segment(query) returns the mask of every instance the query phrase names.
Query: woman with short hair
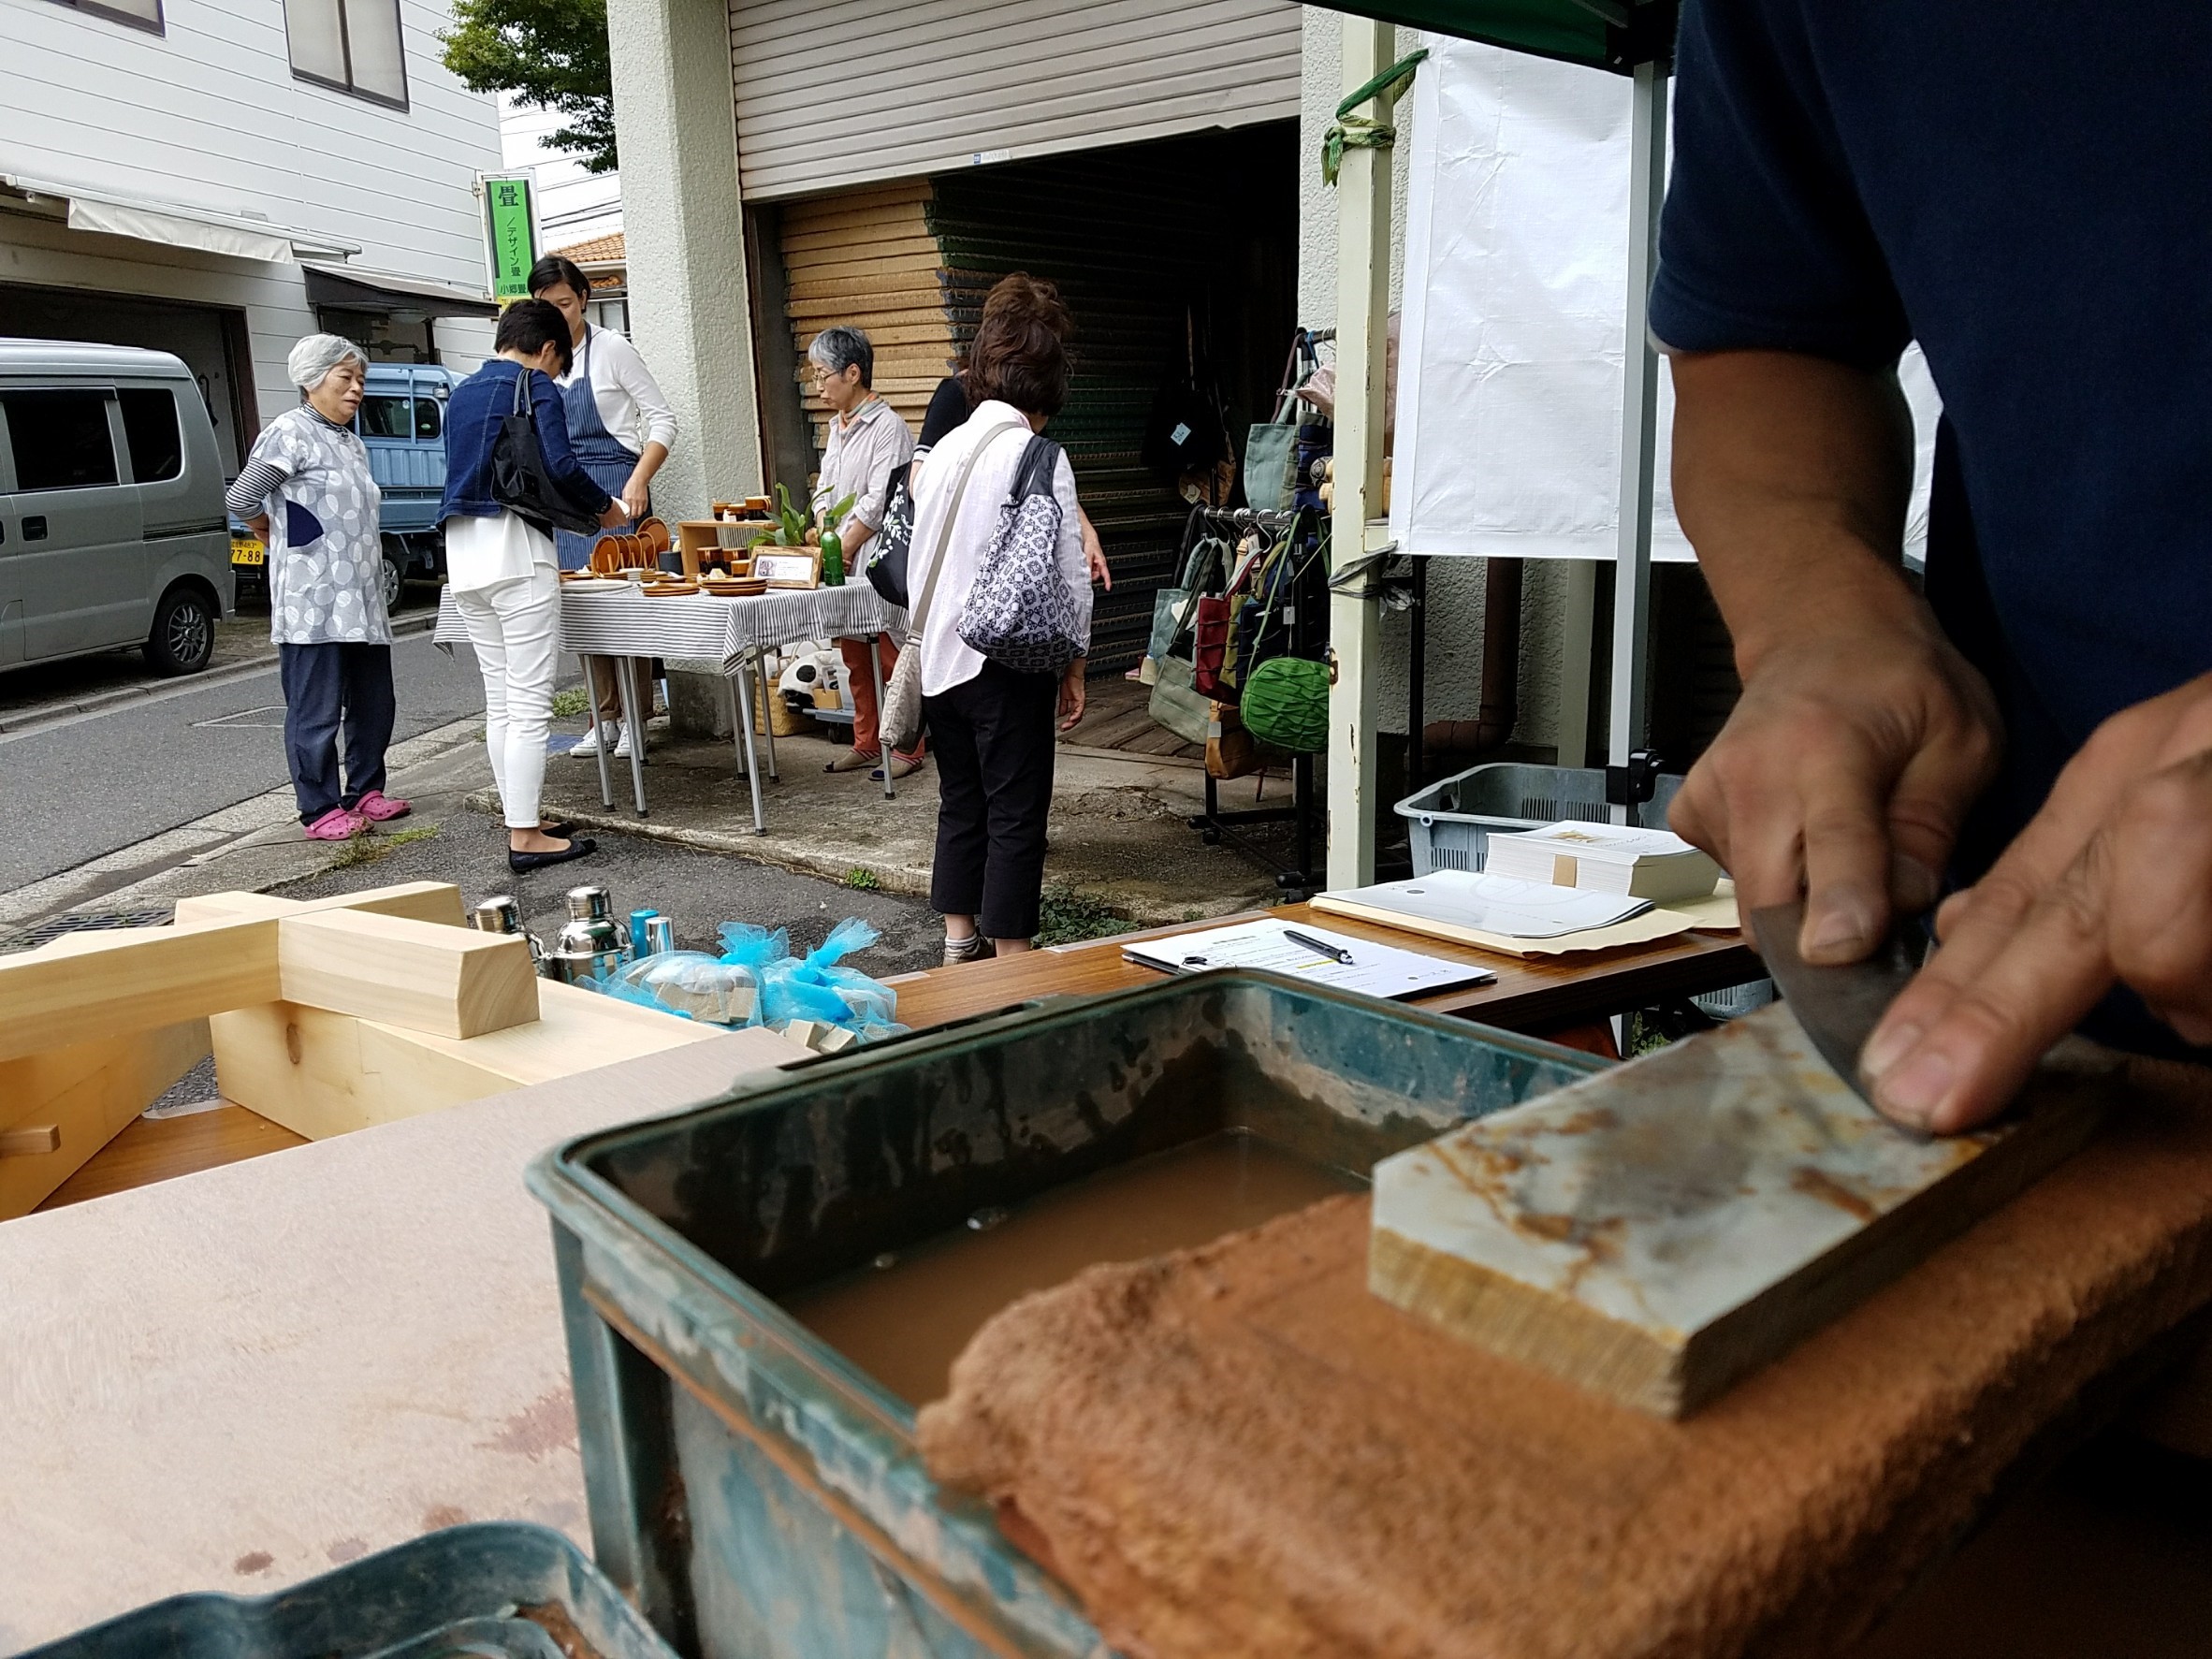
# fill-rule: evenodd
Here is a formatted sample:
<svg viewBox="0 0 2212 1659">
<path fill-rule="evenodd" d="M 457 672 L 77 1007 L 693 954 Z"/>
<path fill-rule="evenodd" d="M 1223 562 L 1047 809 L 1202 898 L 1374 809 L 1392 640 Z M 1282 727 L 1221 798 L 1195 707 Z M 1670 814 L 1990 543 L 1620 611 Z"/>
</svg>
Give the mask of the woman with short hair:
<svg viewBox="0 0 2212 1659">
<path fill-rule="evenodd" d="M 650 487 L 677 438 L 677 425 L 672 407 L 633 343 L 622 334 L 588 322 L 590 284 L 579 266 L 565 256 L 552 254 L 538 260 L 527 278 L 531 296 L 560 310 L 570 329 L 571 364 L 557 382 L 566 416 L 570 449 L 584 471 L 625 507 L 625 517 L 608 528 L 626 532 L 651 511 Z M 619 693 L 593 663 L 596 720 L 581 743 L 568 752 L 575 758 L 594 758 L 609 737 L 616 758 L 629 758 L 632 742 L 640 738 L 621 722 Z M 561 569 L 584 569 L 595 536 L 557 530 L 554 540 Z M 651 679 L 647 659 L 625 659 L 641 723 L 651 712 Z"/>
<path fill-rule="evenodd" d="M 572 360 L 570 329 L 558 309 L 540 300 L 521 300 L 509 305 L 497 323 L 494 356 L 452 391 L 446 420 L 447 484 L 439 513 L 444 533 L 449 587 L 478 662 L 485 687 L 487 745 L 508 833 L 510 869 L 518 874 L 584 856 L 595 850 L 591 839 L 570 837 L 570 825 L 542 822 L 539 811 L 558 653 L 559 582 L 551 527 L 526 520 L 492 494 L 492 456 L 502 420 L 527 400 L 547 473 L 577 508 L 610 525 L 624 520 L 626 508 L 579 465 L 569 446 L 562 400 L 554 382 Z"/>
<path fill-rule="evenodd" d="M 258 438 L 227 495 L 227 509 L 265 541 L 271 622 L 285 705 L 285 756 L 307 837 L 340 841 L 411 810 L 408 803 L 385 796 L 386 756 L 397 714 L 391 670 L 391 630 L 383 591 L 379 492 L 363 443 L 351 426 L 362 398 L 368 359 L 358 346 L 340 336 L 315 333 L 298 341 L 288 355 L 287 371 L 303 401 L 276 417 Z M 343 779 L 341 776 L 340 733 L 343 731 Z"/>
<path fill-rule="evenodd" d="M 969 419 L 940 441 L 912 476 L 915 514 L 910 554 L 909 591 L 919 598 L 928 585 L 940 537 L 945 548 L 918 645 L 924 720 L 939 764 L 940 806 L 931 887 L 931 906 L 945 916 L 947 965 L 1029 950 L 1039 924 L 1047 818 L 1053 793 L 1057 714 L 1064 729 L 1082 718 L 1085 661 L 1079 654 L 1062 675 L 1020 672 L 985 657 L 963 641 L 957 627 L 1020 474 L 1029 440 L 1067 400 L 1071 319 L 1054 284 L 1015 272 L 991 291 L 966 362 Z M 1054 465 L 1051 490 L 1060 511 L 1054 554 L 1056 578 L 1073 601 L 1076 638 L 1088 643 L 1091 592 L 1072 470 L 1063 452 Z"/>
</svg>

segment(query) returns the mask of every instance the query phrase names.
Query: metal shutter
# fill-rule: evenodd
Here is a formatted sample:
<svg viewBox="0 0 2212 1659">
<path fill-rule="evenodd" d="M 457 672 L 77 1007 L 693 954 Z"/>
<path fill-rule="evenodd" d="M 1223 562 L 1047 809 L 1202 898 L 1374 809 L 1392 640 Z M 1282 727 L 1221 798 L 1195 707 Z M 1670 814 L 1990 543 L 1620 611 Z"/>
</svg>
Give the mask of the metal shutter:
<svg viewBox="0 0 2212 1659">
<path fill-rule="evenodd" d="M 1297 116 L 1299 111 L 1301 7 L 1288 0 L 731 0 L 733 69 L 742 196 L 764 200 L 941 172 L 982 160 L 1004 161 Z"/>
</svg>

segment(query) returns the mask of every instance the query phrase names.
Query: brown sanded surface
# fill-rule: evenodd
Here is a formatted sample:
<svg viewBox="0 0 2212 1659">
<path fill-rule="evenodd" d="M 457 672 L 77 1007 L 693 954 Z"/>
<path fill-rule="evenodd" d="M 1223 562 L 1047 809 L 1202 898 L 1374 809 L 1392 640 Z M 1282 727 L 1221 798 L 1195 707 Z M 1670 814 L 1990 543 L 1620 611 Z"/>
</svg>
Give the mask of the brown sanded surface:
<svg viewBox="0 0 2212 1659">
<path fill-rule="evenodd" d="M 2001 1472 L 2093 1379 L 2212 1298 L 2212 1090 L 2203 1073 L 2137 1066 L 2132 1100 L 2101 1140 L 2027 1193 L 1686 1423 L 1648 1419 L 1445 1338 L 1365 1294 L 1366 1201 L 1333 1200 L 1201 1250 L 1091 1273 L 1011 1308 L 986 1327 L 954 1368 L 953 1396 L 922 1414 L 920 1438 L 933 1474 L 1013 1506 L 1114 1646 L 1133 1659 L 1392 1655 L 1394 1659 L 1595 1659 L 1844 1652 L 1981 1506 Z"/>
<path fill-rule="evenodd" d="M 37 1207 L 41 1213 L 174 1177 L 223 1166 L 306 1143 L 305 1139 L 240 1106 L 228 1105 L 164 1120 L 138 1117 Z"/>
</svg>

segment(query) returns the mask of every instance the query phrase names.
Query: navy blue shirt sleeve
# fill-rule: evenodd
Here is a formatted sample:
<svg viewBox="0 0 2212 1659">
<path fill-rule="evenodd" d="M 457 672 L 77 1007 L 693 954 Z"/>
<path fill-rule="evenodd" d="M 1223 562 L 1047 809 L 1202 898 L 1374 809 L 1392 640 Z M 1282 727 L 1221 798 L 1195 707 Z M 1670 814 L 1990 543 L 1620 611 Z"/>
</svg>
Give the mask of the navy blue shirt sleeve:
<svg viewBox="0 0 2212 1659">
<path fill-rule="evenodd" d="M 1801 11 L 1812 0 L 1685 0 L 1678 40 L 1672 168 L 1660 227 L 1660 265 L 1649 310 L 1652 333 L 1669 347 L 1690 351 L 1768 349 L 1799 351 L 1870 369 L 1891 367 L 1913 333 L 1863 206 L 1829 113 Z"/>
<path fill-rule="evenodd" d="M 529 378 L 540 447 L 548 473 L 572 501 L 596 514 L 604 513 L 614 498 L 579 465 L 570 445 L 565 409 L 559 390 L 550 378 L 533 370 L 522 370 Z"/>
</svg>

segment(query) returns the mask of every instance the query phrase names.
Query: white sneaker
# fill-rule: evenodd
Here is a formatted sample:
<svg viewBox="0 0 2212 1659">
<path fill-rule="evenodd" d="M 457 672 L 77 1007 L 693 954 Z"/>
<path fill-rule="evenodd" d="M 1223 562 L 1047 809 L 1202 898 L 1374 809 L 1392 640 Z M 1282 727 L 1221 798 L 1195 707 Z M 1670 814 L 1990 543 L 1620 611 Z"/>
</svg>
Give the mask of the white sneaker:
<svg viewBox="0 0 2212 1659">
<path fill-rule="evenodd" d="M 615 746 L 611 752 L 612 758 L 619 760 L 632 758 L 633 749 L 630 730 L 626 721 L 619 721 L 616 723 L 617 738 Z"/>
<path fill-rule="evenodd" d="M 620 722 L 607 722 L 596 726 L 580 739 L 578 743 L 567 751 L 571 758 L 595 759 L 601 751 L 603 735 L 618 727 Z M 614 752 L 627 757 L 627 749 L 618 748 Z"/>
</svg>

